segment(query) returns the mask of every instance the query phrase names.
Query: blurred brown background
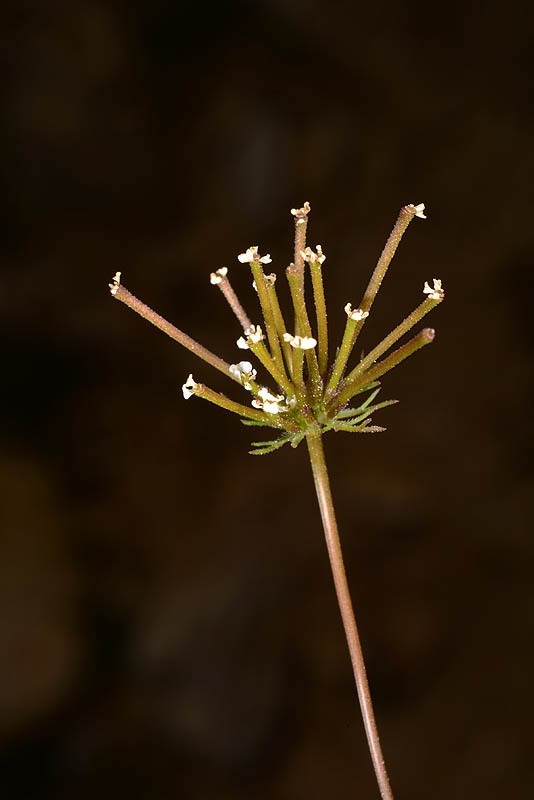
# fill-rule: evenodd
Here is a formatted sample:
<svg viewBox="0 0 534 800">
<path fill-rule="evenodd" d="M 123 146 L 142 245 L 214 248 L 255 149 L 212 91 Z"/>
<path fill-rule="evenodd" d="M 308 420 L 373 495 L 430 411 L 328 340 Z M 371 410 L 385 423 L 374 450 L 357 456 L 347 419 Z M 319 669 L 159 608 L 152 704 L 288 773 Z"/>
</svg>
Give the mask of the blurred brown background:
<svg viewBox="0 0 534 800">
<path fill-rule="evenodd" d="M 3 386 L 1 396 L 0 731 L 2 799 L 292 800 L 376 796 L 304 447 L 256 459 L 246 455 L 252 432 L 211 405 L 182 399 L 180 386 L 189 372 L 240 400 L 240 391 L 108 296 L 107 283 L 118 268 L 128 288 L 230 362 L 237 360 L 238 327 L 207 274 L 226 264 L 248 310 L 256 303 L 246 269 L 234 260 L 252 242 L 270 254 L 280 275 L 292 255 L 292 206 L 311 201 L 310 241 L 323 244 L 333 343 L 341 335 L 346 301 L 357 303 L 401 204 L 426 202 L 428 221 L 414 220 L 388 275 L 361 342 L 368 349 L 420 300 L 423 280 L 442 277 L 448 298 L 429 320 L 438 331 L 435 343 L 384 380 L 384 395 L 402 402 L 374 419 L 389 431 L 376 437 L 330 435 L 325 441 L 346 556 L 386 758 L 398 800 L 532 797 L 533 625 L 531 299 L 533 289 L 531 56 L 533 31 L 530 3 L 462 3 L 227 2 L 9 0 L 4 8 L 3 215 L 0 309 Z"/>
</svg>

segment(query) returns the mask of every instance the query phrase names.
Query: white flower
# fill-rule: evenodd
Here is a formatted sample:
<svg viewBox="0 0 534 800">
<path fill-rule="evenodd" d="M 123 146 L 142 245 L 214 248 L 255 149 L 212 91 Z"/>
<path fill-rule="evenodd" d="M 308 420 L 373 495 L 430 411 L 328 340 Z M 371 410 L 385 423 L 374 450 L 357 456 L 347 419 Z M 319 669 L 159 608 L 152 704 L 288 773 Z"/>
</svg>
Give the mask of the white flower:
<svg viewBox="0 0 534 800">
<path fill-rule="evenodd" d="M 289 333 L 284 333 L 283 336 L 284 341 L 289 342 L 292 347 L 305 350 L 309 349 L 313 349 L 317 344 L 317 340 L 312 337 L 308 337 L 294 336 Z"/>
<path fill-rule="evenodd" d="M 271 258 L 269 254 L 263 257 L 259 256 L 258 251 L 258 246 L 250 246 L 245 253 L 238 254 L 238 260 L 242 263 L 257 263 L 266 264 L 271 263 Z"/>
<path fill-rule="evenodd" d="M 252 325 L 244 331 L 245 335 L 248 339 L 250 339 L 252 343 L 256 344 L 265 338 L 265 337 L 260 326 Z"/>
<path fill-rule="evenodd" d="M 430 287 L 428 282 L 425 282 L 423 292 L 429 296 L 429 299 L 436 300 L 442 300 L 444 297 L 444 291 L 442 287 L 442 280 L 433 278 L 433 288 Z"/>
<path fill-rule="evenodd" d="M 315 252 L 308 246 L 305 250 L 301 251 L 301 255 L 305 261 L 311 264 L 317 264 L 315 263 L 323 264 L 326 259 L 326 257 L 322 250 L 321 245 L 316 245 L 316 250 Z"/>
<path fill-rule="evenodd" d="M 415 205 L 411 204 L 407 207 L 414 210 L 414 215 L 420 218 L 425 219 L 427 218 L 425 214 L 424 215 L 425 205 L 424 203 L 419 203 L 421 204 Z"/>
<path fill-rule="evenodd" d="M 265 387 L 261 387 L 258 393 L 260 397 L 264 402 L 268 401 L 269 402 L 278 403 L 284 400 L 284 395 L 274 395 Z"/>
<path fill-rule="evenodd" d="M 113 282 L 109 284 L 109 287 L 112 295 L 115 295 L 120 287 L 121 273 L 120 271 L 117 271 L 114 276 L 113 278 Z"/>
<path fill-rule="evenodd" d="M 351 320 L 359 321 L 369 316 L 369 311 L 364 311 L 360 308 L 353 310 L 351 304 L 347 303 L 344 309 L 347 315 Z"/>
<path fill-rule="evenodd" d="M 307 200 L 302 207 L 298 209 L 294 208 L 291 209 L 291 214 L 296 217 L 296 224 L 302 224 L 306 222 L 307 215 L 311 209 L 310 203 Z"/>
<path fill-rule="evenodd" d="M 210 273 L 210 283 L 214 285 L 221 283 L 222 279 L 227 275 L 228 271 L 227 267 L 223 267 L 214 272 Z"/>
<path fill-rule="evenodd" d="M 187 379 L 187 381 L 183 384 L 182 389 L 183 395 L 185 399 L 189 399 L 192 395 L 196 393 L 200 387 L 200 384 L 196 383 L 191 373 Z"/>
<path fill-rule="evenodd" d="M 286 406 L 280 404 L 280 401 L 273 398 L 272 400 L 266 399 L 263 402 L 256 399 L 252 400 L 252 406 L 258 409 L 262 409 L 267 413 L 273 414 L 277 414 L 283 412 L 287 410 Z M 279 400 L 283 399 L 282 395 Z"/>
<path fill-rule="evenodd" d="M 272 414 L 276 414 L 280 413 L 280 408 L 278 404 L 279 403 L 265 401 L 263 405 L 263 410 L 268 413 Z"/>
<path fill-rule="evenodd" d="M 254 344 L 258 343 L 265 338 L 265 337 L 260 326 L 252 325 L 244 331 L 245 336 L 240 337 L 237 341 L 237 346 L 241 349 L 245 350 L 249 348 L 248 339 Z"/>
<path fill-rule="evenodd" d="M 247 361 L 242 361 L 237 364 L 230 365 L 229 371 L 234 377 L 241 381 L 245 389 L 251 390 L 251 385 L 248 381 L 256 379 L 257 371 L 253 367 L 251 363 Z"/>
</svg>

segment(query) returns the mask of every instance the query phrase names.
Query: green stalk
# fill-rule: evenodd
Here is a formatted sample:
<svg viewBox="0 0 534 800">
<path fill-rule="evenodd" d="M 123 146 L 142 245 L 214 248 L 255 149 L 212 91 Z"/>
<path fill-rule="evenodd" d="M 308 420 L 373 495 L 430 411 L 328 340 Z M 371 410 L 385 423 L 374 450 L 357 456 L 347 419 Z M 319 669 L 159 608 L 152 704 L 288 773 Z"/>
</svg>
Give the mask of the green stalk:
<svg viewBox="0 0 534 800">
<path fill-rule="evenodd" d="M 299 331 L 299 335 L 303 337 L 312 337 L 312 332 L 306 307 L 304 296 L 304 286 L 300 281 L 300 274 L 296 265 L 292 264 L 286 268 L 286 274 L 288 281 L 295 313 L 295 318 L 297 323 L 296 327 Z M 315 349 L 307 349 L 306 356 L 313 399 L 317 402 L 321 395 L 323 387 L 316 354 Z"/>
<path fill-rule="evenodd" d="M 276 329 L 286 363 L 288 374 L 291 378 L 293 369 L 293 355 L 291 345 L 282 338 L 284 334 L 287 330 L 279 302 L 275 284 L 275 277 L 274 273 L 270 276 L 266 276 L 266 281 L 267 291 L 273 314 L 274 321 Z"/>
<path fill-rule="evenodd" d="M 379 290 L 390 263 L 403 236 L 410 223 L 416 214 L 417 208 L 412 204 L 404 206 L 400 211 L 397 220 L 383 249 L 364 294 L 359 307 L 364 313 L 369 311 Z M 353 334 L 352 347 L 353 347 L 365 322 L 366 318 L 362 318 L 357 324 Z"/>
<path fill-rule="evenodd" d="M 348 375 L 346 381 L 348 382 L 356 379 L 358 375 L 363 373 L 384 353 L 436 306 L 441 302 L 443 298 L 437 299 L 427 298 L 415 309 L 392 331 L 374 348 L 370 351 Z"/>
<path fill-rule="evenodd" d="M 296 390 L 299 406 L 302 406 L 306 400 L 306 394 L 303 376 L 303 372 L 304 350 L 297 348 L 293 348 L 293 384 Z"/>
<path fill-rule="evenodd" d="M 327 387 L 327 394 L 333 392 L 336 388 L 342 375 L 349 357 L 352 351 L 352 342 L 355 329 L 358 322 L 347 315 L 347 319 L 343 339 L 335 360 L 332 372 Z"/>
<path fill-rule="evenodd" d="M 336 408 L 341 409 L 353 396 L 361 391 L 362 387 L 374 381 L 395 367 L 408 357 L 424 346 L 432 342 L 435 336 L 435 330 L 430 328 L 426 328 L 405 344 L 393 352 L 386 358 L 364 373 L 360 375 L 354 380 L 346 383 L 340 393 L 333 401 L 330 406 L 329 410 Z"/>
<path fill-rule="evenodd" d="M 327 313 L 322 273 L 322 266 L 319 260 L 312 261 L 310 258 L 310 268 L 316 313 L 317 327 L 318 353 L 318 363 L 320 375 L 324 379 L 326 375 L 328 364 L 328 330 Z"/>
<path fill-rule="evenodd" d="M 277 367 L 280 372 L 285 373 L 284 363 L 272 308 L 270 302 L 266 284 L 266 280 L 261 263 L 257 262 L 250 262 L 251 269 L 256 287 L 265 323 L 266 331 L 272 356 Z"/>
<path fill-rule="evenodd" d="M 213 390 L 203 384 L 199 384 L 199 388 L 193 394 L 204 399 L 218 406 L 241 416 L 262 422 L 272 426 L 281 427 L 278 423 L 275 415 L 268 414 L 233 401 L 228 398 L 224 395 Z"/>
<path fill-rule="evenodd" d="M 367 740 L 382 800 L 394 800 L 387 773 L 379 739 L 360 640 L 351 599 L 343 558 L 322 442 L 321 434 L 308 434 L 306 439 L 325 536 L 336 593 L 351 659 Z"/>
<path fill-rule="evenodd" d="M 295 389 L 284 373 L 279 370 L 278 366 L 273 359 L 262 341 L 253 344 L 249 338 L 247 342 L 251 351 L 258 359 L 279 385 L 284 391 L 289 398 L 295 396 Z"/>
</svg>

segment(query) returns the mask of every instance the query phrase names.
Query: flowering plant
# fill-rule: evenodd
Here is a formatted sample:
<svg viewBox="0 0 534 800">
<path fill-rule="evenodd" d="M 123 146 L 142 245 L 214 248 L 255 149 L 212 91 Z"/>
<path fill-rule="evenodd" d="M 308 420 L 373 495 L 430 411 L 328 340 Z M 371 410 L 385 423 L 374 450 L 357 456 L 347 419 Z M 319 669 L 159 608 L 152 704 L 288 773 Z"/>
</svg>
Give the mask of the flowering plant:
<svg viewBox="0 0 534 800">
<path fill-rule="evenodd" d="M 240 416 L 244 425 L 270 427 L 278 433 L 277 439 L 252 442 L 252 455 L 266 455 L 288 444 L 295 448 L 306 439 L 341 616 L 343 621 L 370 750 L 382 798 L 388 800 L 393 798 L 380 746 L 365 670 L 364 662 L 345 571 L 321 437 L 330 430 L 358 433 L 375 433 L 386 429 L 371 424 L 371 414 L 398 401 L 374 402 L 381 388 L 379 379 L 413 353 L 433 341 L 435 333 L 432 328 L 425 328 L 408 341 L 380 360 L 392 347 L 445 297 L 440 279 L 423 283 L 424 300 L 347 373 L 347 365 L 392 258 L 406 229 L 414 217 L 426 218 L 424 204 L 403 206 L 358 307 L 354 309 L 349 301 L 344 308 L 347 317 L 343 337 L 333 361 L 329 360 L 328 324 L 322 270 L 326 257 L 320 244 L 313 250 L 305 244 L 310 204 L 306 203 L 300 208 L 290 210 L 295 219 L 294 260 L 286 269 L 293 310 L 290 330 L 286 324 L 276 290 L 276 274 L 264 274 L 264 266 L 271 263 L 270 255 L 259 255 L 258 246 L 251 246 L 237 257 L 239 262 L 249 265 L 262 312 L 262 324 L 252 324 L 231 285 L 226 266 L 210 274 L 210 282 L 219 288 L 244 330 L 236 346 L 251 353 L 265 370 L 275 388 L 270 388 L 257 380 L 258 372 L 247 359 L 230 365 L 184 333 L 132 295 L 121 283 L 121 272 L 116 273 L 110 286 L 111 294 L 199 357 L 240 385 L 251 397 L 250 406 L 239 403 L 195 380 L 191 373 L 182 387 L 184 399 L 197 396 Z M 311 275 L 317 330 L 312 330 L 305 297 L 305 276 L 306 264 Z M 366 399 L 351 406 L 351 400 L 367 393 Z"/>
</svg>

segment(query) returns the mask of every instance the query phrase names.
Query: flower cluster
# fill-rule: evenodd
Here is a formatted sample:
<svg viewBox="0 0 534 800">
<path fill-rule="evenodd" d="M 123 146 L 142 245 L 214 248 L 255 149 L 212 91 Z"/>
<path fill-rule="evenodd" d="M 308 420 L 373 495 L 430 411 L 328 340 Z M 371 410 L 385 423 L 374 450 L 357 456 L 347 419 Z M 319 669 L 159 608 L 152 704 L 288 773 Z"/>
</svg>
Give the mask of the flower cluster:
<svg viewBox="0 0 534 800">
<path fill-rule="evenodd" d="M 270 255 L 260 256 L 258 245 L 250 246 L 237 257 L 240 264 L 249 264 L 261 311 L 261 324 L 252 324 L 229 281 L 227 267 L 221 267 L 210 273 L 210 282 L 219 288 L 239 321 L 244 333 L 237 340 L 238 349 L 247 350 L 256 358 L 273 388 L 257 382 L 258 371 L 249 360 L 229 364 L 178 329 L 132 295 L 121 283 L 121 273 L 117 272 L 110 286 L 111 294 L 161 329 L 196 355 L 241 385 L 249 394 L 249 404 L 240 404 L 196 381 L 190 374 L 182 389 L 185 400 L 195 395 L 241 416 L 243 424 L 273 427 L 282 435 L 273 441 L 254 443 L 253 453 L 262 454 L 289 443 L 296 447 L 305 436 L 321 434 L 326 431 L 376 432 L 385 429 L 370 425 L 370 414 L 396 401 L 373 402 L 380 388 L 379 378 L 410 355 L 434 339 L 434 329 L 426 328 L 384 358 L 386 352 L 445 297 L 441 281 L 434 278 L 432 286 L 425 282 L 423 291 L 426 298 L 401 323 L 351 369 L 347 365 L 392 258 L 403 234 L 414 217 L 426 219 L 424 204 L 407 205 L 402 208 L 358 307 L 353 310 L 350 301 L 344 308 L 347 317 L 344 334 L 334 359 L 330 360 L 327 317 L 322 270 L 326 257 L 320 244 L 313 251 L 305 242 L 310 204 L 306 202 L 301 208 L 290 210 L 295 219 L 295 257 L 286 270 L 292 304 L 291 320 L 294 332 L 288 330 L 275 286 L 276 274 L 264 274 L 263 266 L 272 262 Z M 311 271 L 316 324 L 314 333 L 306 302 L 304 277 L 306 267 Z M 365 392 L 372 392 L 365 401 L 354 407 L 349 406 L 351 399 Z"/>
</svg>

